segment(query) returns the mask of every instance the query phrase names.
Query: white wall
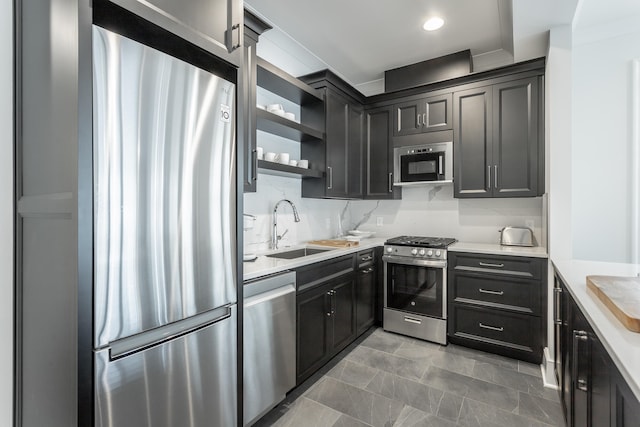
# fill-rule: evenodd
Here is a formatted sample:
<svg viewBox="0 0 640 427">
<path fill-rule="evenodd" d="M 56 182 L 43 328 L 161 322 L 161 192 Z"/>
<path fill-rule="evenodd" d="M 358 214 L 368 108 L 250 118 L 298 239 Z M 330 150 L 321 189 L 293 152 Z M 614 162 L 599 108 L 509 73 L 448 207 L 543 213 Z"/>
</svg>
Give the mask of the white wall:
<svg viewBox="0 0 640 427">
<path fill-rule="evenodd" d="M 0 64 L 0 127 L 2 134 L 0 141 L 0 341 L 3 345 L 0 357 L 0 425 L 8 426 L 13 425 L 13 306 L 14 297 L 13 292 L 14 287 L 13 274 L 13 174 L 13 29 L 13 1 L 1 1 L 0 6 L 0 57 L 5 59 Z"/>
<path fill-rule="evenodd" d="M 573 162 L 572 166 L 573 224 L 573 256 L 578 259 L 618 262 L 632 262 L 632 245 L 639 237 L 630 232 L 633 228 L 633 221 L 640 213 L 632 208 L 632 202 L 637 195 L 638 187 L 633 185 L 635 161 L 632 135 L 634 116 L 632 108 L 634 94 L 632 76 L 633 59 L 640 59 L 640 27 L 637 19 L 612 26 L 608 25 L 604 31 L 601 27 L 579 28 L 574 35 L 572 74 L 573 93 L 572 120 Z M 629 25 L 629 31 L 624 31 L 624 25 Z"/>
</svg>

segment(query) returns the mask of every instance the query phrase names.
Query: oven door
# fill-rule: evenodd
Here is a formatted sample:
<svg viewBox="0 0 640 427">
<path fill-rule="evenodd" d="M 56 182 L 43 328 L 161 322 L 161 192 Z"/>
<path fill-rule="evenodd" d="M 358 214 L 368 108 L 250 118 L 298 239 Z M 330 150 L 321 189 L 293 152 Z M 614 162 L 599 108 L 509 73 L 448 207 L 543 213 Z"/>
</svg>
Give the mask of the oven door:
<svg viewBox="0 0 640 427">
<path fill-rule="evenodd" d="M 445 180 L 445 152 L 426 152 L 428 153 L 405 154 L 401 155 L 399 160 L 400 172 L 400 182 L 405 183 L 431 181 L 438 181 Z"/>
<path fill-rule="evenodd" d="M 386 254 L 383 258 L 385 265 L 385 308 L 400 310 L 442 319 L 446 319 L 446 261 L 433 261 L 400 257 Z"/>
</svg>

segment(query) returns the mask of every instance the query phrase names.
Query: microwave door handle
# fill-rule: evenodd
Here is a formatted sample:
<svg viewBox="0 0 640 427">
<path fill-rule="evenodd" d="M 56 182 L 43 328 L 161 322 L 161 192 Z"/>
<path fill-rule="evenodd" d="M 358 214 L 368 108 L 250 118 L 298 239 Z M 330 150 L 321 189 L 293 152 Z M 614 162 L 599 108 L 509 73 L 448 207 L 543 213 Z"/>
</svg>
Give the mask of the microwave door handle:
<svg viewBox="0 0 640 427">
<path fill-rule="evenodd" d="M 438 157 L 439 165 L 439 175 L 442 176 L 443 174 L 443 160 L 444 154 L 440 153 Z"/>
</svg>

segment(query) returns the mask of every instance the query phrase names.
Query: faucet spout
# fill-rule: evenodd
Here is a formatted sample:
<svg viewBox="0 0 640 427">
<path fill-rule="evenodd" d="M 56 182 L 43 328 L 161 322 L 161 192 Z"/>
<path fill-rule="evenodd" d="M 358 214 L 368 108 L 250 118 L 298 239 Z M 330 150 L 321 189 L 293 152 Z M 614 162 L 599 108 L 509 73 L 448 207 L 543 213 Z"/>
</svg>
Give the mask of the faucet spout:
<svg viewBox="0 0 640 427">
<path fill-rule="evenodd" d="M 278 208 L 282 202 L 288 203 L 291 207 L 293 212 L 295 222 L 300 222 L 300 218 L 296 207 L 293 202 L 287 199 L 280 199 L 276 204 L 274 208 L 273 215 L 274 218 L 273 223 L 273 227 L 271 241 L 271 249 L 278 249 L 278 243 L 282 238 L 286 232 L 279 236 L 277 229 L 277 214 Z"/>
</svg>

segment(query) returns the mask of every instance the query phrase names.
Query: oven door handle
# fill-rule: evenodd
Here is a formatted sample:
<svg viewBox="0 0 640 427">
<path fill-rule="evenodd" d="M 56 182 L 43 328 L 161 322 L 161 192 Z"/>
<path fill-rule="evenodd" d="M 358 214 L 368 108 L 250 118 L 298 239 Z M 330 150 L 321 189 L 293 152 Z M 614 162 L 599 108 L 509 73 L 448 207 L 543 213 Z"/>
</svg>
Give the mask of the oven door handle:
<svg viewBox="0 0 640 427">
<path fill-rule="evenodd" d="M 424 259 L 409 258 L 401 256 L 387 255 L 383 255 L 382 260 L 385 262 L 389 263 L 407 265 L 423 267 L 446 268 L 448 263 L 444 261 L 424 260 Z"/>
</svg>

